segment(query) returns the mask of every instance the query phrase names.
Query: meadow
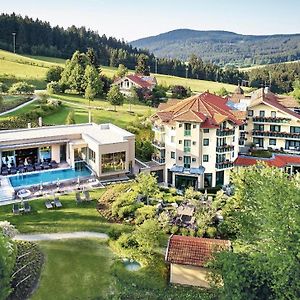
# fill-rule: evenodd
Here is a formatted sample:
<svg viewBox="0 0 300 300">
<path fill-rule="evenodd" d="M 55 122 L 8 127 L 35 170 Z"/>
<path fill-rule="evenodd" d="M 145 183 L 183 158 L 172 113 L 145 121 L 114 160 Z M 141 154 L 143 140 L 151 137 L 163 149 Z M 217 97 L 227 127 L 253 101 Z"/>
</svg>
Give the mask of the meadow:
<svg viewBox="0 0 300 300">
<path fill-rule="evenodd" d="M 49 68 L 54 65 L 59 65 L 63 67 L 65 60 L 57 58 L 38 56 L 27 56 L 15 54 L 0 49 L 0 80 L 9 84 L 21 80 L 23 80 L 35 85 L 38 89 L 42 89 L 46 87 L 45 76 L 48 69 Z M 166 85 L 182 85 L 186 87 L 190 87 L 193 92 L 203 92 L 208 90 L 211 92 L 215 92 L 219 90 L 223 87 L 231 93 L 236 87 L 235 85 L 195 79 L 188 79 L 180 77 L 158 74 L 151 74 L 156 77 L 159 84 Z M 104 66 L 101 66 L 102 73 L 107 76 L 112 78 L 116 72 L 116 68 Z M 130 70 L 130 74 L 135 71 Z"/>
</svg>

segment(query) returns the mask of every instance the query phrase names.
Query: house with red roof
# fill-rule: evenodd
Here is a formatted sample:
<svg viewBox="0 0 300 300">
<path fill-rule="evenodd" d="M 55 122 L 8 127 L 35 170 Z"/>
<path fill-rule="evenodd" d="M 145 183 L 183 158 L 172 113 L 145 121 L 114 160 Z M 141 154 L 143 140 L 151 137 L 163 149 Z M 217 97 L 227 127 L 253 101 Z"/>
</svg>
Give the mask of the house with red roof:
<svg viewBox="0 0 300 300">
<path fill-rule="evenodd" d="M 177 100 L 171 99 L 166 103 L 161 104 L 158 108 L 158 110 L 151 118 L 155 135 L 153 145 L 156 150 L 152 160 L 162 166 L 163 175 L 161 176 L 166 185 L 174 186 L 178 189 L 183 190 L 191 185 L 196 189 L 200 189 L 218 186 L 229 183 L 229 179 L 230 171 L 233 167 L 233 161 L 237 158 L 239 150 L 238 142 L 239 134 L 239 128 L 244 122 L 241 117 L 227 105 L 227 100 L 217 95 L 206 92 L 188 98 L 183 100 Z"/>
<path fill-rule="evenodd" d="M 207 263 L 212 259 L 215 252 L 229 250 L 231 246 L 230 241 L 226 240 L 202 238 L 190 237 L 186 236 L 172 235 L 169 240 L 165 257 L 165 261 L 170 265 L 170 283 L 197 286 L 207 288 L 211 287 L 208 280 L 209 270 L 207 267 Z"/>
<path fill-rule="evenodd" d="M 117 78 L 113 83 L 119 86 L 121 92 L 125 95 L 130 95 L 132 87 L 146 89 L 152 91 L 153 89 L 157 84 L 156 78 L 151 76 L 147 76 L 136 74 L 130 74 L 121 78 Z"/>
</svg>

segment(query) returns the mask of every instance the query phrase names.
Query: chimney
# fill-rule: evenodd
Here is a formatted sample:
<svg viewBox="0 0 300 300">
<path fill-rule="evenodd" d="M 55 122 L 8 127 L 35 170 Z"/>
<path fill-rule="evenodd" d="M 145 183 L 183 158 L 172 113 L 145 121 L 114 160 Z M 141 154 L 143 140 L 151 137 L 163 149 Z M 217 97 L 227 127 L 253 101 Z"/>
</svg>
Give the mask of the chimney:
<svg viewBox="0 0 300 300">
<path fill-rule="evenodd" d="M 31 123 L 28 123 L 28 128 L 31 128 Z"/>
<path fill-rule="evenodd" d="M 38 119 L 38 123 L 39 127 L 42 127 L 43 125 L 42 121 L 42 117 L 39 117 Z"/>
</svg>

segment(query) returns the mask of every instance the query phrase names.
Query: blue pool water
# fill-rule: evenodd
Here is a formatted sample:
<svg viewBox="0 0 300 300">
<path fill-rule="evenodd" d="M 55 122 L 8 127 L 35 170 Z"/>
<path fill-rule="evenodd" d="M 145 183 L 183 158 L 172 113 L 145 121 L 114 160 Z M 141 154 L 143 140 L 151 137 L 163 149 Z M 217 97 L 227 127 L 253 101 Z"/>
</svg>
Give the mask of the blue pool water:
<svg viewBox="0 0 300 300">
<path fill-rule="evenodd" d="M 27 174 L 21 175 L 22 174 L 10 176 L 9 179 L 13 187 L 19 187 L 36 185 L 54 182 L 67 180 L 72 179 L 76 179 L 79 177 L 85 177 L 91 175 L 91 171 L 87 168 L 83 166 L 82 170 L 66 169 L 57 170 L 43 171 L 36 173 Z"/>
</svg>

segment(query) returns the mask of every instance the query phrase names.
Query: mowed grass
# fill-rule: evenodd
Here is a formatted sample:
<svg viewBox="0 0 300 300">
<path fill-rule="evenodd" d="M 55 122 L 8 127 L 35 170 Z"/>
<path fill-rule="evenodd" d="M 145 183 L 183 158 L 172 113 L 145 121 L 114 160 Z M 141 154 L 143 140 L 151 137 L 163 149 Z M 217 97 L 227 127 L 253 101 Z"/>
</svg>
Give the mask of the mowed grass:
<svg viewBox="0 0 300 300">
<path fill-rule="evenodd" d="M 126 230 L 129 227 L 119 224 L 108 223 L 105 218 L 101 217 L 96 208 L 96 202 L 104 191 L 104 189 L 100 189 L 91 192 L 91 198 L 94 199 L 91 203 L 83 203 L 77 206 L 75 199 L 75 194 L 70 194 L 59 197 L 63 207 L 60 209 L 47 210 L 45 206 L 45 201 L 53 199 L 54 196 L 30 201 L 32 212 L 28 214 L 18 215 L 14 215 L 12 212 L 12 205 L 0 206 L 0 220 L 2 221 L 7 220 L 17 227 L 20 233 L 44 233 L 65 232 L 84 231 L 107 232 L 113 228 L 122 230 L 122 229 Z"/>
<path fill-rule="evenodd" d="M 132 104 L 131 107 L 131 112 L 129 112 L 130 106 L 127 102 L 122 106 L 117 106 L 117 111 L 114 111 L 114 106 L 104 99 L 95 99 L 91 104 L 92 120 L 96 123 L 112 123 L 123 128 L 124 128 L 131 122 L 135 120 L 136 116 L 149 115 L 154 113 L 157 109 L 142 105 Z M 61 108 L 55 113 L 43 117 L 44 124 L 49 125 L 58 125 L 65 124 L 68 114 L 72 109 L 75 114 L 75 120 L 76 124 L 88 122 L 88 101 L 81 96 L 73 95 L 55 95 L 50 97 L 52 97 L 63 101 Z M 0 118 L 2 120 L 14 116 L 20 116 L 33 110 L 39 107 L 39 105 L 36 101 L 18 110 L 8 114 Z"/>
<path fill-rule="evenodd" d="M 64 65 L 65 61 L 64 59 L 39 56 L 20 55 L 9 52 L 8 51 L 0 50 L 0 81 L 4 81 L 10 84 L 21 79 L 36 85 L 39 88 L 46 88 L 45 76 L 48 68 L 54 65 Z M 223 87 L 231 93 L 236 87 L 235 85 L 214 82 L 210 81 L 193 79 L 188 79 L 174 76 L 158 74 L 151 74 L 156 77 L 159 84 L 166 85 L 182 85 L 186 87 L 190 87 L 193 92 L 203 92 L 208 90 L 211 92 L 215 92 L 219 90 Z M 101 66 L 102 73 L 111 78 L 116 74 L 117 68 L 104 66 Z M 135 71 L 131 70 L 128 72 L 132 73 Z"/>
<path fill-rule="evenodd" d="M 40 282 L 38 288 L 31 298 L 33 300 L 48 300 L 57 299 L 61 300 L 80 299 L 112 299 L 109 295 L 114 278 L 110 275 L 110 267 L 113 262 L 114 255 L 106 244 L 98 239 L 85 239 L 81 240 L 74 240 L 39 242 L 42 251 L 45 255 L 46 262 L 42 271 Z"/>
</svg>

